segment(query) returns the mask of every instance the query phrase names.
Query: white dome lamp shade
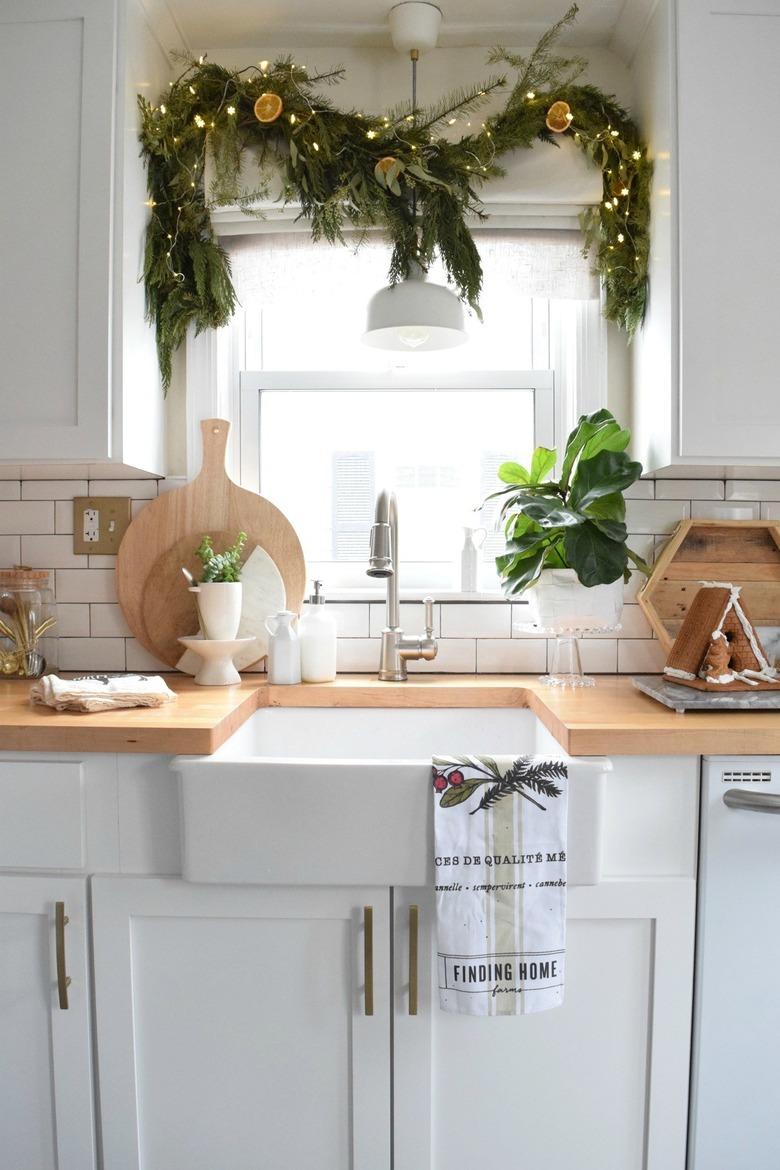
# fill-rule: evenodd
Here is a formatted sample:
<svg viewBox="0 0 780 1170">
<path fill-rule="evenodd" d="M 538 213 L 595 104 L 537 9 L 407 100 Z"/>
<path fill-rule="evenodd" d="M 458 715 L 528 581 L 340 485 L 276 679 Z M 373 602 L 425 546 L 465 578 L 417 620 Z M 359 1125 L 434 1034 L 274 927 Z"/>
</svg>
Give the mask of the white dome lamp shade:
<svg viewBox="0 0 780 1170">
<path fill-rule="evenodd" d="M 362 339 L 369 347 L 399 351 L 434 351 L 461 345 L 467 340 L 462 302 L 451 290 L 443 286 L 427 282 L 426 274 L 420 265 L 412 264 L 404 280 L 395 285 L 383 288 L 369 300 L 367 312 L 367 327 Z M 392 8 L 388 17 L 393 45 L 401 53 L 410 53 L 413 71 L 413 108 L 416 104 L 416 63 L 420 54 L 436 47 L 442 16 L 440 9 L 434 4 L 409 0 Z"/>
<path fill-rule="evenodd" d="M 383 288 L 371 297 L 367 311 L 367 328 L 362 340 L 366 345 L 376 348 L 400 351 L 430 351 L 451 348 L 462 344 L 467 340 L 462 303 L 452 291 L 444 286 L 427 282 L 424 271 L 415 264 L 405 279 L 396 285 Z"/>
</svg>

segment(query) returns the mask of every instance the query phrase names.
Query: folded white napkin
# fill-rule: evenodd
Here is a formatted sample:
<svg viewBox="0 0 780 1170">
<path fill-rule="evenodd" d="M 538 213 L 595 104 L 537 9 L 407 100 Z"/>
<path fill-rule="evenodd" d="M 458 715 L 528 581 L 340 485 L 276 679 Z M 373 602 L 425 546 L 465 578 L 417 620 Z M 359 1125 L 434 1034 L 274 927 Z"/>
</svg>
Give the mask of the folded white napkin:
<svg viewBox="0 0 780 1170">
<path fill-rule="evenodd" d="M 158 707 L 175 700 L 177 696 L 166 684 L 160 676 L 128 675 L 117 676 L 95 675 L 73 679 L 64 679 L 54 675 L 48 675 L 36 681 L 30 689 L 31 703 L 50 706 L 58 710 L 73 710 L 87 712 L 95 712 L 128 707 Z"/>
<path fill-rule="evenodd" d="M 526 1014 L 558 1006 L 563 1002 L 565 963 L 567 769 L 563 761 L 532 756 L 506 757 L 434 757 L 433 778 L 435 806 L 435 859 L 439 990 L 442 1010 L 478 1016 Z"/>
</svg>

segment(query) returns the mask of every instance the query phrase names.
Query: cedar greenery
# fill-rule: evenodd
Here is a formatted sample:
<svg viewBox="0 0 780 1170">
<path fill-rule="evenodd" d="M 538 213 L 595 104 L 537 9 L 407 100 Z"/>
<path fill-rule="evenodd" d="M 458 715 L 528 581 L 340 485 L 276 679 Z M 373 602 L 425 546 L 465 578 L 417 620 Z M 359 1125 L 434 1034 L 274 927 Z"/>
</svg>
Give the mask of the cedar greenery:
<svg viewBox="0 0 780 1170">
<path fill-rule="evenodd" d="M 557 451 L 543 447 L 536 448 L 528 469 L 516 462 L 504 462 L 498 469 L 498 478 L 507 485 L 487 498 L 503 500 L 498 519 L 504 524 L 507 551 L 495 559 L 504 591 L 509 597 L 520 594 L 536 583 L 545 568 L 573 568 L 580 582 L 587 587 L 630 579 L 630 562 L 647 575 L 650 567 L 627 546 L 624 491 L 641 477 L 642 465 L 625 454 L 631 433 L 619 425 L 610 411 L 603 409 L 590 415 L 582 415 L 567 440 L 558 480 L 548 478 L 559 460 Z"/>
<path fill-rule="evenodd" d="M 150 214 L 143 269 L 148 317 L 155 326 L 163 385 L 170 384 L 172 356 L 192 324 L 197 332 L 225 325 L 237 307 L 229 261 L 213 230 L 209 213 L 213 207 L 235 203 L 250 214 L 261 197 L 299 205 L 315 240 L 343 243 L 345 229 L 383 228 L 392 247 L 389 275 L 392 284 L 404 278 L 416 262 L 426 270 L 438 251 L 450 281 L 464 301 L 478 314 L 483 271 L 467 219 L 484 219 L 479 193 L 482 183 L 504 173 L 498 160 L 511 151 L 558 139 L 546 126 L 547 111 L 555 100 L 568 103 L 572 117 L 565 133 L 603 174 L 603 201 L 581 215 L 585 251 L 591 254 L 605 290 L 605 315 L 632 336 L 643 320 L 647 294 L 651 165 L 635 124 L 615 99 L 591 85 L 576 84 L 585 62 L 553 53 L 556 37 L 577 15 L 575 3 L 525 59 L 496 48 L 489 61 L 517 72 L 502 109 L 486 119 L 480 130 L 453 141 L 445 135 L 449 120 L 477 110 L 496 92 L 508 86 L 505 75 L 495 75 L 476 88 L 458 90 L 427 110 L 404 104 L 382 116 L 337 108 L 320 90 L 344 77 L 342 68 L 312 75 L 286 56 L 264 69 L 253 66 L 235 72 L 202 59 L 185 58 L 184 71 L 155 105 L 139 95 L 142 152 L 147 166 Z M 277 94 L 284 110 L 274 122 L 260 123 L 253 106 L 263 93 Z M 256 160 L 256 190 L 246 191 L 241 174 L 246 155 Z M 204 183 L 207 155 L 213 164 L 213 180 Z"/>
</svg>

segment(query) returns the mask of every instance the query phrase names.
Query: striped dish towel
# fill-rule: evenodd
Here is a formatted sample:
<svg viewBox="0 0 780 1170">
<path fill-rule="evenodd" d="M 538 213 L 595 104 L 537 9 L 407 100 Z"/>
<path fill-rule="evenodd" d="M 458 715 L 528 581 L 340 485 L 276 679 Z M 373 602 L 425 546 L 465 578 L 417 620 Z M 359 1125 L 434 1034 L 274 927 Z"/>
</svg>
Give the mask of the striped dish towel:
<svg viewBox="0 0 780 1170">
<path fill-rule="evenodd" d="M 442 1010 L 471 1015 L 517 1015 L 549 1009 L 563 1003 L 565 965 L 567 770 L 564 761 L 539 757 L 442 756 L 433 758 L 433 785 L 435 805 L 435 858 L 439 991 Z"/>
</svg>

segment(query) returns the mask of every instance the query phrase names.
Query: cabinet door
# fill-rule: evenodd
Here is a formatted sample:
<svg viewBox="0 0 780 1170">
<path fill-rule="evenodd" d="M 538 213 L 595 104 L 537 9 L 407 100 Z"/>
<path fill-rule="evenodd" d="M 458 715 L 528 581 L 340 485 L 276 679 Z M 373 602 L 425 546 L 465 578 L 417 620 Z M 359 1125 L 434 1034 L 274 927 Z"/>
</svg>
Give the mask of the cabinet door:
<svg viewBox="0 0 780 1170">
<path fill-rule="evenodd" d="M 0 192 L 0 352 L 4 356 L 0 370 L 0 458 L 17 463 L 35 459 L 104 459 L 109 454 L 110 398 L 109 327 L 113 124 L 114 114 L 114 4 L 101 0 L 4 0 L 0 10 L 0 93 L 6 116 L 0 120 L 0 157 L 5 165 Z"/>
<path fill-rule="evenodd" d="M 722 461 L 756 458 L 776 460 L 780 444 L 780 399 L 777 373 L 780 362 L 780 339 L 776 320 L 780 286 L 780 237 L 760 213 L 780 185 L 780 156 L 774 146 L 772 131 L 759 111 L 775 111 L 780 103 L 780 0 L 678 0 L 678 104 L 680 203 L 681 388 L 679 457 L 709 457 Z M 733 166 L 726 156 L 727 144 L 734 144 L 736 154 Z"/>
<path fill-rule="evenodd" d="M 95 1166 L 93 1126 L 85 879 L 50 876 L 1 876 L 0 881 L 0 1167 L 4 1170 L 86 1170 Z M 67 988 L 67 1009 L 59 1004 L 55 918 L 57 902 L 62 902 L 68 921 L 63 930 L 65 972 L 71 983 Z"/>
<path fill-rule="evenodd" d="M 562 1008 L 523 1017 L 476 1018 L 443 1013 L 438 1006 L 432 895 L 422 890 L 395 891 L 395 1163 L 407 1170 L 473 1170 L 488 1158 L 491 1165 L 540 1167 L 558 1170 L 684 1170 L 685 1163 L 694 917 L 694 882 L 657 880 L 645 882 L 610 882 L 569 889 L 566 999 Z M 409 1015 L 409 904 L 420 904 L 419 1015 Z"/>
<path fill-rule="evenodd" d="M 103 1149 L 107 1170 L 298 1170 L 309 1165 L 321 1170 L 388 1170 L 390 1163 L 390 1017 L 389 890 L 374 888 L 219 887 L 189 884 L 179 880 L 99 878 L 92 881 L 98 1050 Z M 364 906 L 373 906 L 373 1015 L 366 1015 Z"/>
</svg>

